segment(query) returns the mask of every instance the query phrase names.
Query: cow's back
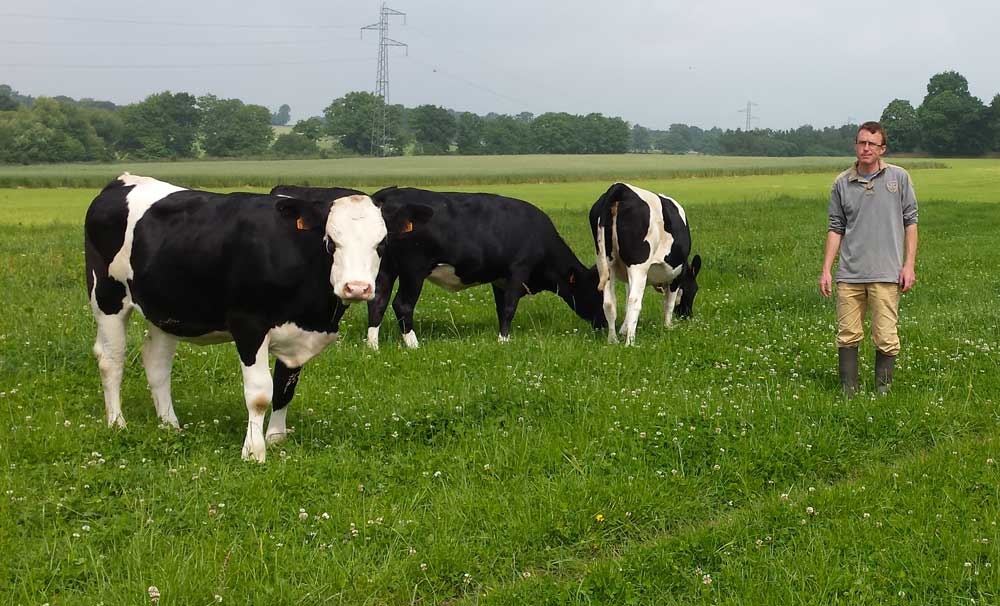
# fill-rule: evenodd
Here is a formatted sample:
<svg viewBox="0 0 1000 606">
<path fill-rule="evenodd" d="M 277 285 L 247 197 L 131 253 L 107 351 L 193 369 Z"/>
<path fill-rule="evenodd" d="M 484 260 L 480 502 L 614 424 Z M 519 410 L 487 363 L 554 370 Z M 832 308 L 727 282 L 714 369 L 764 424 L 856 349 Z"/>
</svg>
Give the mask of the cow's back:
<svg viewBox="0 0 1000 606">
<path fill-rule="evenodd" d="M 485 267 L 505 266 L 514 261 L 545 257 L 553 247 L 567 248 L 547 215 L 536 207 L 525 201 L 489 193 L 435 192 L 410 188 L 389 188 L 374 194 L 373 198 L 385 208 L 411 203 L 425 204 L 435 210 L 432 216 L 409 241 L 414 246 L 432 252 L 441 262 L 453 265 L 481 265 Z"/>
</svg>

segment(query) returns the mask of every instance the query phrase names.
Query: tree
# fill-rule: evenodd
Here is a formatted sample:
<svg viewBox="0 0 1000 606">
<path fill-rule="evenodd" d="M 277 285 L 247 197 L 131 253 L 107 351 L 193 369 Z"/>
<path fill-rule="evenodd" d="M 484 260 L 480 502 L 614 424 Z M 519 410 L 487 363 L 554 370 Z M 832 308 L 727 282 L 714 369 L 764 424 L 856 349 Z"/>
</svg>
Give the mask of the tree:
<svg viewBox="0 0 1000 606">
<path fill-rule="evenodd" d="M 533 151 L 544 154 L 567 154 L 582 153 L 583 147 L 583 132 L 576 117 L 564 112 L 548 112 L 538 116 L 530 123 L 529 128 Z"/>
<path fill-rule="evenodd" d="M 16 110 L 19 106 L 19 105 L 8 92 L 0 91 L 0 111 L 9 111 Z"/>
<path fill-rule="evenodd" d="M 661 131 L 655 138 L 655 147 L 665 153 L 674 154 L 680 154 L 685 153 L 691 149 L 690 143 L 681 130 L 673 128 L 678 125 L 673 125 L 668 131 Z"/>
<path fill-rule="evenodd" d="M 652 135 L 650 130 L 640 125 L 637 124 L 632 127 L 630 147 L 633 151 L 643 153 L 650 151 L 652 147 Z"/>
<path fill-rule="evenodd" d="M 985 107 L 981 100 L 969 94 L 967 80 L 957 72 L 949 71 L 932 76 L 927 87 L 928 92 L 917 112 L 917 119 L 921 130 L 924 147 L 932 153 L 946 155 L 980 155 L 989 145 L 989 134 L 987 130 L 988 117 Z"/>
<path fill-rule="evenodd" d="M 115 151 L 119 149 L 124 136 L 125 128 L 121 114 L 116 111 L 110 111 L 105 109 L 89 108 L 83 108 L 82 111 L 87 120 L 94 129 L 96 133 L 103 141 L 109 156 L 113 156 Z"/>
<path fill-rule="evenodd" d="M 276 156 L 281 158 L 294 157 L 315 157 L 320 155 L 320 150 L 315 141 L 304 135 L 296 133 L 286 133 L 278 136 L 271 147 L 271 152 Z"/>
<path fill-rule="evenodd" d="M 528 124 L 518 120 L 508 115 L 494 115 L 495 117 L 484 120 L 482 130 L 483 154 L 499 155 L 529 153 L 531 149 L 529 138 Z"/>
<path fill-rule="evenodd" d="M 479 155 L 485 153 L 484 130 L 484 119 L 476 114 L 469 112 L 464 112 L 458 116 L 456 123 L 456 145 L 458 153 L 464 155 Z"/>
<path fill-rule="evenodd" d="M 992 152 L 1000 151 L 1000 94 L 996 94 L 992 100 L 987 112 L 987 127 L 991 137 L 991 143 L 989 147 Z"/>
<path fill-rule="evenodd" d="M 449 111 L 442 107 L 430 105 L 421 105 L 409 111 L 408 116 L 409 127 L 415 138 L 417 153 L 427 155 L 448 153 L 450 147 L 456 131 L 456 120 Z"/>
<path fill-rule="evenodd" d="M 880 118 L 880 122 L 885 129 L 889 140 L 888 149 L 906 152 L 915 151 L 920 143 L 920 129 L 916 111 L 908 100 L 895 99 L 886 106 Z"/>
<path fill-rule="evenodd" d="M 328 134 L 336 138 L 345 149 L 364 155 L 374 154 L 371 144 L 374 112 L 382 112 L 383 99 L 369 92 L 355 91 L 333 101 L 324 111 Z M 383 150 L 384 153 L 401 153 L 405 139 L 401 134 L 402 106 L 394 105 L 388 107 L 388 119 L 387 128 L 389 150 Z"/>
<path fill-rule="evenodd" d="M 630 134 L 628 124 L 622 119 L 618 117 L 606 117 L 598 113 L 593 113 L 585 117 L 585 124 L 590 126 L 585 137 L 585 147 L 583 153 L 619 154 L 628 152 L 628 147 Z"/>
<path fill-rule="evenodd" d="M 286 104 L 282 104 L 277 113 L 270 115 L 270 124 L 281 126 L 287 125 L 290 119 L 290 106 Z"/>
<path fill-rule="evenodd" d="M 194 145 L 197 137 L 200 116 L 195 97 L 187 93 L 173 94 L 169 91 L 148 96 L 144 101 L 124 107 L 121 111 L 124 124 L 123 151 L 137 158 L 150 159 L 167 159 L 193 157 L 195 153 Z"/>
<path fill-rule="evenodd" d="M 325 119 L 315 116 L 297 122 L 292 128 L 292 132 L 298 134 L 305 136 L 315 142 L 324 136 L 326 130 Z"/>
<path fill-rule="evenodd" d="M 198 98 L 198 107 L 201 112 L 201 147 L 207 155 L 219 157 L 237 157 L 261 155 L 266 152 L 273 138 L 273 130 L 270 125 L 270 113 L 265 107 L 257 105 L 247 105 L 237 99 L 219 99 L 212 94 Z"/>
<path fill-rule="evenodd" d="M 83 111 L 73 105 L 65 105 L 51 98 L 37 98 L 31 108 L 23 107 L 11 112 L 4 112 L 0 121 L 0 160 L 11 163 L 67 162 L 111 159 L 111 152 L 87 120 Z"/>
</svg>

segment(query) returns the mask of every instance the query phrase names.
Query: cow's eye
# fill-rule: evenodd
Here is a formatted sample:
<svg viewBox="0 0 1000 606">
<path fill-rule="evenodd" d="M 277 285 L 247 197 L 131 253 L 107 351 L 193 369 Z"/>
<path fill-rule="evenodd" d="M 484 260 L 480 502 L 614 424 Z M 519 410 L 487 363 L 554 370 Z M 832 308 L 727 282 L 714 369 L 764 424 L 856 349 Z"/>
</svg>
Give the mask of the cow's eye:
<svg viewBox="0 0 1000 606">
<path fill-rule="evenodd" d="M 323 240 L 327 253 L 332 256 L 336 250 L 336 246 L 333 242 L 328 236 L 324 236 Z"/>
<path fill-rule="evenodd" d="M 382 239 L 376 247 L 376 252 L 379 257 L 384 257 L 385 252 L 387 247 L 387 237 Z"/>
</svg>

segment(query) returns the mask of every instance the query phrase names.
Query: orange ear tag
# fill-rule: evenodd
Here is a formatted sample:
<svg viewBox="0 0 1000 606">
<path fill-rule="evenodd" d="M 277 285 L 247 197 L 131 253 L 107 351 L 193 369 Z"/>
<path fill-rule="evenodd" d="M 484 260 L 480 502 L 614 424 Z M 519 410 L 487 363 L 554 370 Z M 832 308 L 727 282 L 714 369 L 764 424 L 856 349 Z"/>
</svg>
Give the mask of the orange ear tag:
<svg viewBox="0 0 1000 606">
<path fill-rule="evenodd" d="M 306 227 L 304 222 L 302 218 L 300 217 L 299 217 L 296 222 L 296 226 L 298 230 L 306 230 Z"/>
<path fill-rule="evenodd" d="M 413 230 L 413 224 L 412 222 L 408 220 L 404 226 L 400 233 L 405 233 L 412 232 Z"/>
</svg>

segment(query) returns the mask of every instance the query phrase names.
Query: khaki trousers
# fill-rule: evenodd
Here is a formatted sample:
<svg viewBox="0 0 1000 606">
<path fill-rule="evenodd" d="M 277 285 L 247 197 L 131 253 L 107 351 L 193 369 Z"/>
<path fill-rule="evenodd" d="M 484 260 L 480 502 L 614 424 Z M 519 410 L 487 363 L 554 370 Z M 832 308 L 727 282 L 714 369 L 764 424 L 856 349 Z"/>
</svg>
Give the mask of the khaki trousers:
<svg viewBox="0 0 1000 606">
<path fill-rule="evenodd" d="M 871 332 L 874 346 L 885 355 L 896 356 L 901 348 L 897 331 L 900 289 L 897 283 L 853 283 L 837 282 L 837 347 L 856 347 L 864 338 L 863 322 L 867 311 L 871 311 Z"/>
</svg>

